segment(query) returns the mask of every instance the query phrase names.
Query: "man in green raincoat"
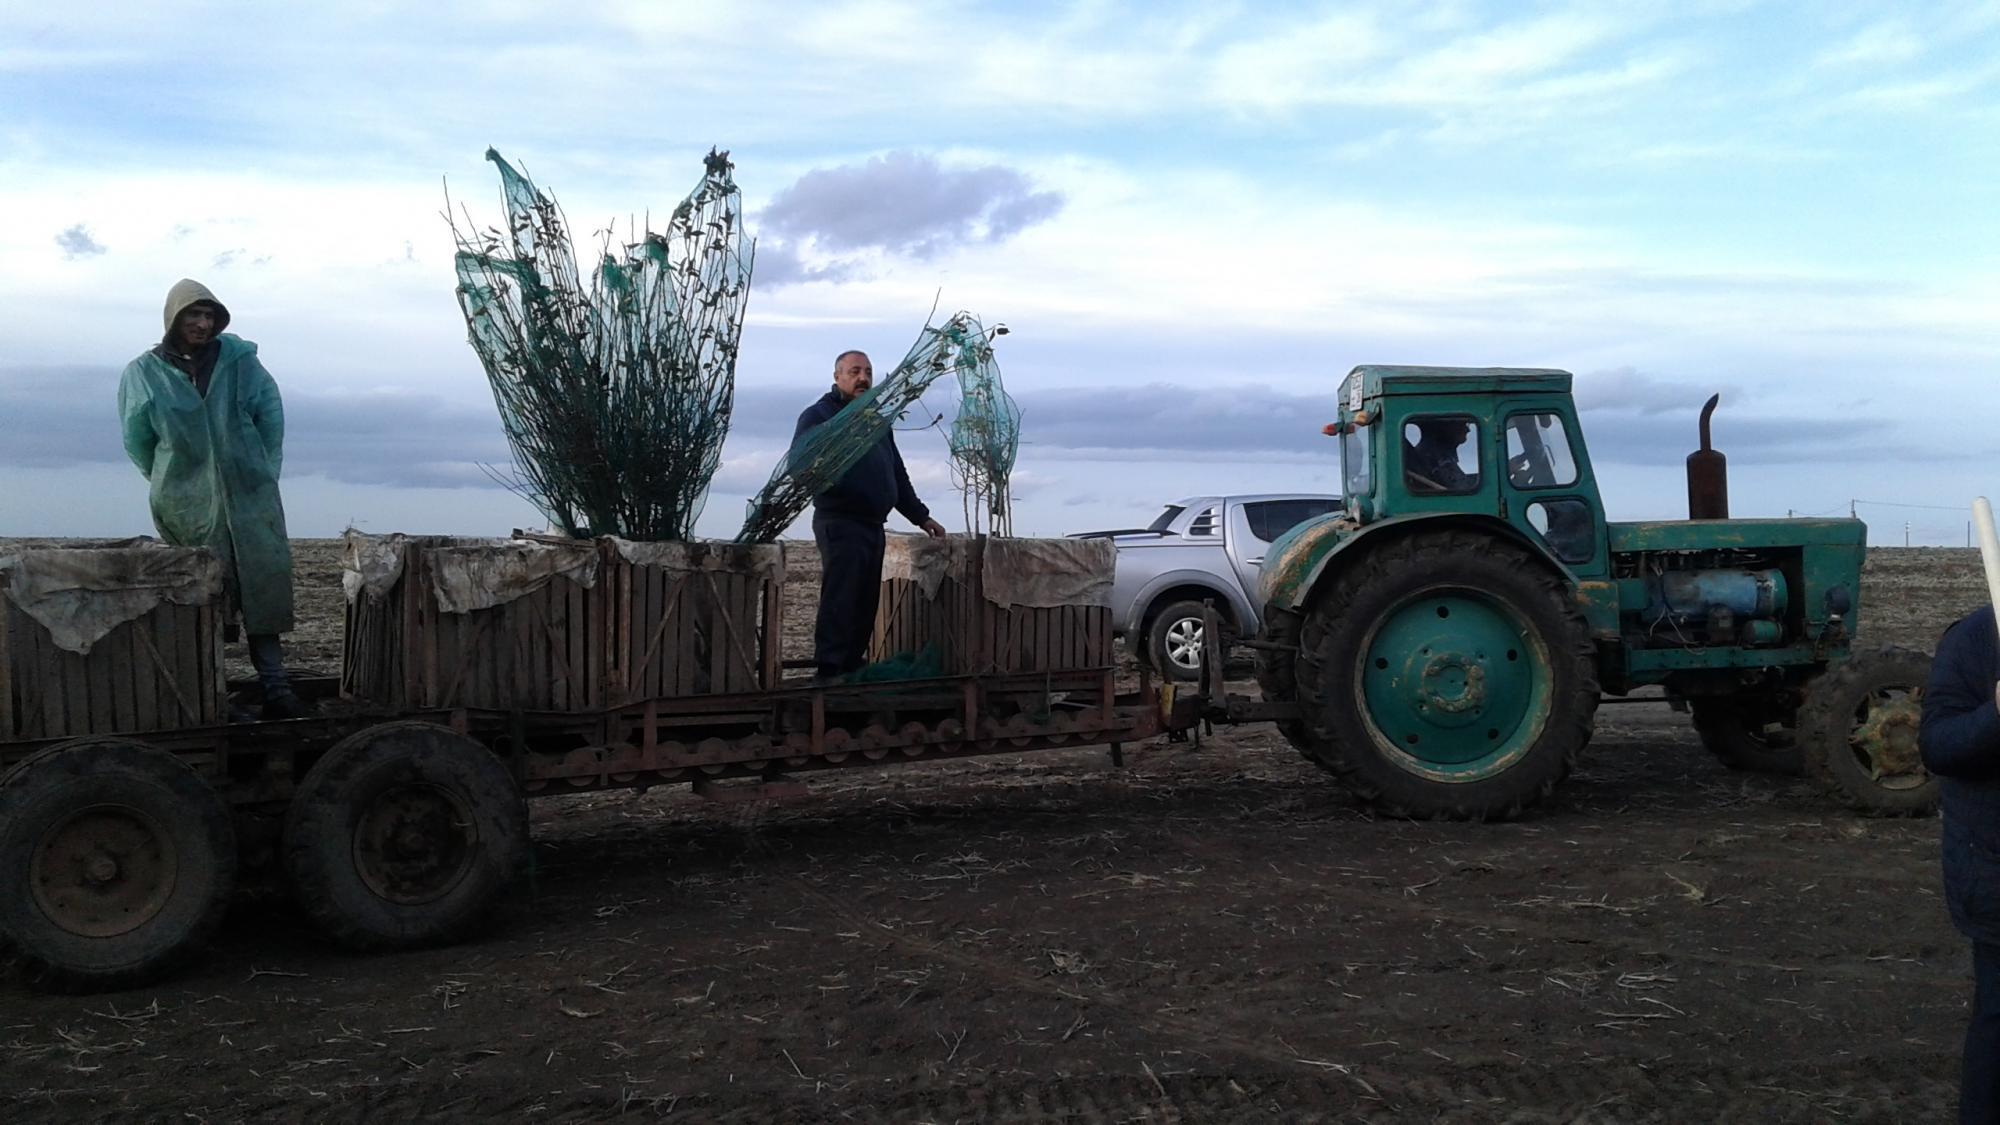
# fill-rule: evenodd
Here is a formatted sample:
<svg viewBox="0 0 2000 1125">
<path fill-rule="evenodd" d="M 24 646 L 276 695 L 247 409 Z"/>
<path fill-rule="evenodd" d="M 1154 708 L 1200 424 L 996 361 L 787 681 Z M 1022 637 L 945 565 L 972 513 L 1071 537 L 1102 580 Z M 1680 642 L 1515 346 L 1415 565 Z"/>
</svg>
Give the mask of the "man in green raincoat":
<svg viewBox="0 0 2000 1125">
<path fill-rule="evenodd" d="M 179 546 L 208 546 L 224 563 L 232 595 L 264 693 L 265 719 L 297 718 L 307 713 L 285 674 L 279 636 L 294 626 L 291 556 L 278 483 L 282 464 L 283 410 L 277 386 L 257 358 L 256 344 L 223 332 L 231 320 L 228 310 L 200 283 L 183 278 L 170 289 L 164 308 L 165 335 L 159 344 L 126 365 L 118 393 L 124 448 L 150 483 L 150 510 L 162 539 Z"/>
</svg>

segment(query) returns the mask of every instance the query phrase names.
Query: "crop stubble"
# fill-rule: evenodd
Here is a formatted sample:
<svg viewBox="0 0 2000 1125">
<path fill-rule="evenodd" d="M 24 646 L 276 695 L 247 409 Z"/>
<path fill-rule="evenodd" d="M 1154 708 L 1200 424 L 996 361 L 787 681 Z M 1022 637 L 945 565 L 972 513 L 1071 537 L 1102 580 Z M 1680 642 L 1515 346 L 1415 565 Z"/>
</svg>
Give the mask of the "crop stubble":
<svg viewBox="0 0 2000 1125">
<path fill-rule="evenodd" d="M 1370 820 L 1261 725 L 1138 754 L 1120 771 L 1094 750 L 820 776 L 808 804 L 714 807 L 678 790 L 540 801 L 532 875 L 481 938 L 453 948 L 363 959 L 326 950 L 282 903 L 252 898 L 235 910 L 215 957 L 180 980 L 135 993 L 82 999 L 36 996 L 0 983 L 0 1105 L 9 1119 L 514 1117 L 592 1121 L 614 1113 L 696 1120 L 1910 1121 L 1948 1115 L 1968 963 L 1937 898 L 1935 821 L 1862 821 L 1823 806 L 1795 781 L 1729 773 L 1706 758 L 1680 715 L 1641 704 L 1604 709 L 1589 759 L 1546 812 L 1514 825 L 1441 825 Z M 1862 592 L 1866 641 L 1929 646 L 1942 626 L 1984 599 L 1976 554 L 1951 550 L 1876 550 Z M 330 668 L 338 653 L 338 574 L 329 545 L 300 543 L 298 661 Z M 792 553 L 786 656 L 808 656 L 814 568 L 809 545 Z"/>
</svg>

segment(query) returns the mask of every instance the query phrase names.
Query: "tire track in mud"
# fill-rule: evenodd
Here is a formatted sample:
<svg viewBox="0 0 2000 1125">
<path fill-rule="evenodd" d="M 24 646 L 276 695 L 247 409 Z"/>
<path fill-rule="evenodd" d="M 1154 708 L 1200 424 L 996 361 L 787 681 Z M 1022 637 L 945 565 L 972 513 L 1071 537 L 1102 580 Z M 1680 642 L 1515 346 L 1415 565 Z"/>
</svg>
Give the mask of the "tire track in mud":
<svg viewBox="0 0 2000 1125">
<path fill-rule="evenodd" d="M 1456 907 L 1438 908 L 1425 905 L 1421 900 L 1391 893 L 1399 888 L 1372 890 L 1318 882 L 1297 876 L 1269 870 L 1260 877 L 1273 878 L 1295 888 L 1302 888 L 1372 911 L 1386 911 L 1412 919 L 1529 936 L 1575 948 L 1605 948 L 1674 961 L 1683 961 L 1778 974 L 1811 974 L 1884 984 L 1882 971 L 1857 965 L 1816 963 L 1785 965 L 1770 959 L 1674 947 L 1665 936 L 1635 937 L 1584 931 L 1518 915 Z M 1961 973 L 1912 968 L 1898 981 L 1961 990 L 1968 984 Z"/>
<path fill-rule="evenodd" d="M 1825 1120 L 1906 1121 L 1922 1105 L 1945 1113 L 1956 1094 L 1951 1079 L 1933 1075 L 1913 1100 L 1911 1087 L 1879 1076 L 1880 1060 L 1852 1062 L 1831 1089 L 1801 1089 L 1800 1072 L 1826 1068 L 1819 1060 L 1787 1060 L 1774 1070 L 1705 1069 L 1679 1082 L 1636 1061 L 1609 1061 L 1590 1067 L 1536 1069 L 1510 1061 L 1389 1068 L 1370 1062 L 1336 1063 L 1305 1058 L 1239 1032 L 1226 1023 L 1151 1011 L 1126 990 L 1103 986 L 1081 991 L 1000 960 L 886 926 L 796 876 L 784 880 L 799 894 L 854 927 L 919 955 L 942 960 L 993 982 L 1081 1005 L 1111 1009 L 1131 1025 L 1176 1042 L 1195 1056 L 1230 1055 L 1251 1069 L 1218 1075 L 1182 1072 L 1061 1078 L 1020 1088 L 990 1082 L 972 1087 L 913 1091 L 862 1110 L 859 1119 L 892 1122 L 915 1120 L 1019 1122 L 1266 1121 L 1281 1113 L 1286 1120 L 1403 1121 L 1412 1113 L 1477 1114 L 1474 1120 L 1537 1123 L 1656 1121 L 1768 1122 Z M 1702 958 L 1783 972 L 1786 968 L 1745 958 Z M 1355 1051 L 1363 1045 L 1349 1041 L 1339 1049 Z"/>
<path fill-rule="evenodd" d="M 1133 1025 L 1187 1045 L 1196 1054 L 1207 1054 L 1220 1047 L 1241 1058 L 1292 1072 L 1323 1073 L 1330 1070 L 1352 1080 L 1357 1087 L 1375 1096 L 1398 1087 L 1400 1081 L 1361 1065 L 1309 1060 L 1239 1035 L 1222 1025 L 1148 1010 L 1119 988 L 1099 986 L 1087 992 L 1077 991 L 1003 961 L 975 954 L 942 942 L 900 932 L 873 919 L 794 875 L 785 880 L 802 896 L 866 932 L 874 933 L 905 949 L 948 962 L 987 978 L 1049 997 L 1114 1009 Z"/>
</svg>

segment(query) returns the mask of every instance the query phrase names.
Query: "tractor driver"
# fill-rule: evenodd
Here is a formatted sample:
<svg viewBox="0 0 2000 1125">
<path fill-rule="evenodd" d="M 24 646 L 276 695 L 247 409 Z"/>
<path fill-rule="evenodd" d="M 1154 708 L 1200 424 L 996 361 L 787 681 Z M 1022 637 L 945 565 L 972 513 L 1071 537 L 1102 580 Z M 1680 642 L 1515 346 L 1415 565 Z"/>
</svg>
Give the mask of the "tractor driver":
<svg viewBox="0 0 2000 1125">
<path fill-rule="evenodd" d="M 1459 464 L 1458 452 L 1471 433 L 1471 423 L 1465 418 L 1426 418 L 1413 423 L 1419 439 L 1412 444 L 1405 429 L 1404 460 L 1407 485 L 1412 493 L 1436 493 L 1465 491 L 1477 486 L 1477 475 L 1467 473 Z"/>
</svg>

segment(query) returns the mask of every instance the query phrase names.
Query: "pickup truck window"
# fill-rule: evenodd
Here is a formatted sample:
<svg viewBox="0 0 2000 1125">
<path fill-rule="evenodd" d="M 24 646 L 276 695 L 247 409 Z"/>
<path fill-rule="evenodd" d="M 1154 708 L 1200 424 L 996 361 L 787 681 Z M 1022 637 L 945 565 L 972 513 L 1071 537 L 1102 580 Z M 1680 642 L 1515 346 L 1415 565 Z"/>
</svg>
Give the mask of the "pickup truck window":
<svg viewBox="0 0 2000 1125">
<path fill-rule="evenodd" d="M 1165 532 L 1184 509 L 1181 505 L 1169 505 L 1163 511 L 1145 530 L 1152 532 Z"/>
<path fill-rule="evenodd" d="M 1250 533 L 1258 539 L 1267 543 L 1274 541 L 1285 532 L 1306 520 L 1337 510 L 1341 506 L 1339 502 L 1331 499 L 1297 499 L 1253 502 L 1245 505 L 1245 515 Z"/>
</svg>

